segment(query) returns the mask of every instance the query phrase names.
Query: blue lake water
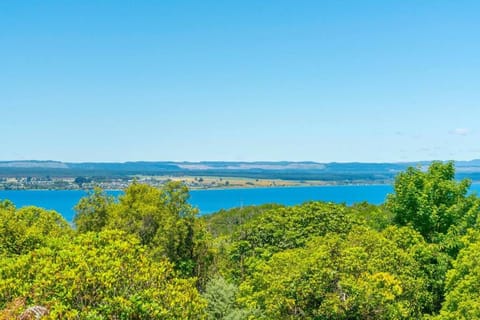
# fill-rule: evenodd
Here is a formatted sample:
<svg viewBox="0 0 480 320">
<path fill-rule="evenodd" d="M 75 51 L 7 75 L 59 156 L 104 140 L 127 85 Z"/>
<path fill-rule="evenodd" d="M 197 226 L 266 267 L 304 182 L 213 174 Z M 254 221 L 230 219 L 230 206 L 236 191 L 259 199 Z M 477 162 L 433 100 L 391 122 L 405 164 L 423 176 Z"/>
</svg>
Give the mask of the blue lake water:
<svg viewBox="0 0 480 320">
<path fill-rule="evenodd" d="M 313 200 L 325 201 L 350 204 L 365 201 L 375 204 L 380 204 L 384 202 L 387 195 L 393 190 L 391 185 L 351 185 L 347 186 L 327 186 L 305 187 L 283 187 L 239 189 L 231 189 L 191 190 L 190 204 L 200 209 L 200 214 L 208 214 L 219 210 L 242 206 L 270 203 L 278 203 L 286 205 L 293 205 Z M 18 207 L 33 205 L 54 210 L 60 213 L 69 221 L 73 221 L 74 212 L 73 208 L 80 198 L 86 195 L 86 191 L 74 190 L 44 191 L 29 190 L 27 191 L 0 191 L 0 200 L 9 199 Z M 470 191 L 480 192 L 480 184 L 473 184 Z M 109 191 L 108 193 L 116 196 L 120 195 L 122 191 Z"/>
</svg>

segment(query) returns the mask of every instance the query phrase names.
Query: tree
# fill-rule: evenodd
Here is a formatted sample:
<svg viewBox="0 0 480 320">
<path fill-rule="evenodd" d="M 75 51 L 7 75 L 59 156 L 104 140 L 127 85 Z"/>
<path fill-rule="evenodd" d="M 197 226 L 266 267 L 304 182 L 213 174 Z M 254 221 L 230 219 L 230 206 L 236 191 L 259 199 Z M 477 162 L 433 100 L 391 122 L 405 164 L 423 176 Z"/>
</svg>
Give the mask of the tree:
<svg viewBox="0 0 480 320">
<path fill-rule="evenodd" d="M 203 225 L 197 223 L 195 218 L 198 211 L 188 203 L 189 194 L 188 189 L 182 182 L 169 182 L 160 189 L 144 184 L 134 183 L 126 189 L 124 195 L 119 197 L 119 201 L 111 206 L 108 222 L 105 228 L 122 230 L 130 234 L 134 234 L 140 239 L 141 243 L 149 248 L 153 256 L 159 258 L 167 256 L 177 269 L 182 270 L 183 275 L 191 275 L 195 273 L 196 256 L 195 249 L 200 248 L 205 249 L 199 242 L 203 241 L 197 236 L 204 233 L 200 229 Z"/>
<path fill-rule="evenodd" d="M 442 163 L 433 161 L 426 173 L 419 168 L 408 168 L 406 172 L 401 173 L 395 178 L 394 193 L 387 198 L 387 207 L 394 213 L 394 222 L 402 226 L 409 225 L 420 232 L 428 241 L 437 241 L 450 231 L 451 226 L 460 226 L 463 231 L 475 222 L 479 207 L 478 200 L 474 195 L 467 195 L 470 184 L 470 180 L 455 181 L 455 171 L 453 162 Z"/>
<path fill-rule="evenodd" d="M 367 202 L 363 202 L 357 203 L 349 207 L 349 210 L 353 220 L 354 218 L 359 224 L 366 225 L 376 230 L 380 231 L 384 229 L 392 224 L 393 216 L 390 210 L 389 210 L 383 205 L 374 205 Z"/>
<path fill-rule="evenodd" d="M 65 239 L 72 237 L 73 231 L 69 225 L 58 212 L 43 209 L 31 206 L 18 209 L 9 201 L 0 202 L 0 254 L 11 255 L 20 255 L 45 245 L 53 239 Z"/>
<path fill-rule="evenodd" d="M 113 196 L 107 195 L 105 191 L 97 187 L 85 197 L 83 197 L 75 207 L 76 214 L 73 221 L 78 232 L 83 233 L 91 231 L 99 232 L 105 227 L 109 220 L 110 211 L 114 202 Z"/>
<path fill-rule="evenodd" d="M 309 237 L 324 235 L 328 233 L 347 233 L 352 226 L 353 221 L 347 212 L 346 206 L 331 203 L 313 202 L 309 202 L 301 205 L 274 209 L 257 216 L 238 230 L 234 236 L 241 240 L 245 240 L 249 242 L 252 250 L 261 249 L 265 249 L 273 253 L 285 249 L 300 247 L 307 241 Z"/>
<path fill-rule="evenodd" d="M 231 283 L 229 283 L 222 277 L 217 275 L 210 280 L 207 285 L 203 296 L 207 301 L 208 303 L 206 311 L 209 319 L 214 320 L 224 319 L 225 320 L 239 320 L 248 319 L 251 317 L 258 318 L 259 314 L 259 310 L 253 310 L 241 309 L 236 302 L 236 298 L 238 290 L 237 286 Z"/>
<path fill-rule="evenodd" d="M 237 231 L 244 225 L 254 218 L 263 214 L 273 212 L 273 209 L 278 209 L 285 206 L 277 204 L 262 204 L 264 205 L 252 206 L 245 206 L 233 208 L 226 210 L 222 209 L 214 214 L 204 215 L 200 218 L 205 221 L 206 221 L 208 229 L 212 235 L 216 237 L 224 235 L 230 235 Z"/>
<path fill-rule="evenodd" d="M 165 259 L 158 261 L 152 260 L 146 249 L 135 236 L 119 231 L 106 230 L 99 233 L 88 233 L 77 236 L 72 242 L 65 242 L 43 247 L 17 257 L 0 260 L 0 309 L 11 308 L 11 302 L 20 299 L 26 300 L 26 305 L 37 305 L 49 308 L 49 318 L 55 319 L 205 319 L 204 310 L 206 303 L 195 287 L 195 279 L 179 279 L 171 264 Z"/>
<path fill-rule="evenodd" d="M 345 205 L 317 202 L 309 202 L 301 205 L 289 207 L 282 207 L 266 211 L 261 214 L 255 216 L 235 231 L 231 238 L 231 244 L 229 248 L 230 270 L 235 276 L 241 278 L 248 266 L 250 258 L 263 257 L 267 258 L 275 253 L 288 249 L 303 247 L 311 237 L 322 236 L 330 233 L 347 234 L 354 222 Z"/>
<path fill-rule="evenodd" d="M 471 230 L 467 236 L 463 238 L 464 247 L 459 253 L 456 260 L 453 263 L 453 268 L 447 272 L 446 297 L 439 316 L 433 319 L 442 320 L 459 320 L 480 319 L 480 299 L 479 295 L 480 289 L 480 232 Z"/>
<path fill-rule="evenodd" d="M 82 198 L 75 208 L 77 213 L 74 219 L 77 229 L 81 233 L 92 231 L 98 232 L 102 230 L 121 230 L 129 234 L 137 236 L 141 243 L 149 248 L 151 255 L 159 259 L 166 257 L 174 263 L 176 270 L 181 270 L 183 275 L 188 276 L 196 275 L 202 278 L 202 284 L 206 281 L 208 266 L 212 253 L 208 242 L 209 234 L 206 230 L 204 223 L 195 218 L 199 211 L 188 203 L 189 195 L 188 189 L 184 183 L 170 181 L 160 188 L 156 188 L 149 185 L 135 182 L 124 190 L 124 194 L 120 196 L 117 202 L 103 191 L 97 188 L 86 197 Z"/>
<path fill-rule="evenodd" d="M 444 300 L 444 295 L 447 272 L 451 266 L 452 257 L 445 252 L 442 244 L 432 243 L 427 243 L 421 234 L 417 231 L 410 227 L 389 226 L 381 233 L 388 239 L 394 242 L 400 248 L 408 253 L 418 264 L 418 272 L 422 273 L 422 278 L 425 279 L 428 292 L 432 295 L 430 303 L 425 303 L 423 311 L 424 314 L 437 314 L 441 308 L 441 305 Z"/>
<path fill-rule="evenodd" d="M 83 184 L 91 182 L 91 180 L 85 177 L 83 177 L 79 176 L 81 177 L 77 177 L 74 179 L 74 183 L 78 185 L 80 188 L 84 185 Z"/>
<path fill-rule="evenodd" d="M 329 234 L 311 239 L 305 247 L 281 251 L 275 254 L 267 261 L 258 259 L 253 270 L 239 286 L 240 291 L 238 301 L 246 308 L 260 308 L 264 313 L 266 319 L 409 319 L 420 318 L 423 310 L 433 301 L 428 290 L 428 282 L 418 263 L 408 250 L 403 249 L 395 242 L 386 238 L 384 234 L 364 227 L 354 227 L 345 238 L 340 235 Z"/>
</svg>

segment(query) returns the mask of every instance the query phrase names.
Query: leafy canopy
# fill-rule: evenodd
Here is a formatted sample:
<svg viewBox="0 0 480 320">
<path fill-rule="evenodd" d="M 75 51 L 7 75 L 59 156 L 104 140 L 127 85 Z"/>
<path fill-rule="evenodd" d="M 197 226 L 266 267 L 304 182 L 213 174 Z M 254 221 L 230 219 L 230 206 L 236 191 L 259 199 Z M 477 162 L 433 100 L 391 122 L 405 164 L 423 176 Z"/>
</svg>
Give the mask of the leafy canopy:
<svg viewBox="0 0 480 320">
<path fill-rule="evenodd" d="M 472 226 L 478 213 L 478 198 L 472 195 L 467 195 L 470 184 L 470 180 L 463 180 L 458 183 L 455 179 L 455 171 L 453 162 L 433 162 L 427 171 L 411 167 L 396 177 L 394 188 L 395 193 L 389 196 L 387 200 L 387 206 L 394 215 L 394 222 L 401 226 L 409 225 L 421 233 L 427 241 L 437 241 L 450 231 L 452 226 L 466 228 Z"/>
</svg>

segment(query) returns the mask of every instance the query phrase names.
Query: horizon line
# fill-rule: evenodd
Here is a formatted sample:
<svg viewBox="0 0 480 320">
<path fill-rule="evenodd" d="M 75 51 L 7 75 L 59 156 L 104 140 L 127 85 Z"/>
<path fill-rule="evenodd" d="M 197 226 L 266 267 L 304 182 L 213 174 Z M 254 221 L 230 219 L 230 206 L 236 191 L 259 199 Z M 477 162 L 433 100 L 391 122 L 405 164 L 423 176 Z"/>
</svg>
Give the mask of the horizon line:
<svg viewBox="0 0 480 320">
<path fill-rule="evenodd" d="M 397 161 L 381 161 L 377 162 L 373 161 L 329 161 L 321 162 L 313 160 L 201 160 L 197 161 L 185 160 L 138 160 L 116 161 L 72 161 L 54 160 L 50 159 L 46 160 L 33 159 L 21 160 L 0 160 L 0 163 L 26 162 L 42 162 L 65 163 L 79 164 L 88 163 L 100 164 L 102 163 L 115 164 L 138 163 L 208 163 L 261 163 L 304 163 L 327 164 L 337 163 L 342 164 L 354 163 L 363 164 L 403 164 L 412 163 L 433 162 L 437 161 L 444 162 L 454 161 L 452 162 L 471 162 L 479 160 L 477 157 L 469 160 L 442 159 Z"/>
</svg>

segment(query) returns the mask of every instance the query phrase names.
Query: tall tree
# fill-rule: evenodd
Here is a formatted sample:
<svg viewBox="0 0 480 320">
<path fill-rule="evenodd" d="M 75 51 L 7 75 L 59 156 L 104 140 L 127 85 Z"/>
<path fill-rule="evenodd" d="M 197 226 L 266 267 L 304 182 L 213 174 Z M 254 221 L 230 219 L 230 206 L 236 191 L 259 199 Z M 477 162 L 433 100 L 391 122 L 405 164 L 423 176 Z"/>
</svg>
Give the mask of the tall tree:
<svg viewBox="0 0 480 320">
<path fill-rule="evenodd" d="M 394 193 L 387 198 L 387 207 L 394 213 L 394 222 L 402 226 L 409 225 L 421 233 L 427 241 L 437 241 L 450 231 L 451 226 L 460 226 L 464 229 L 475 223 L 479 206 L 477 197 L 467 195 L 470 184 L 469 180 L 456 181 L 454 163 L 433 162 L 426 172 L 419 168 L 409 168 L 397 176 L 394 187 Z"/>
<path fill-rule="evenodd" d="M 82 233 L 85 232 L 93 231 L 97 232 L 102 230 L 108 222 L 111 207 L 114 202 L 113 196 L 107 195 L 105 191 L 99 188 L 96 188 L 88 194 L 88 196 L 82 198 L 75 207 L 76 214 L 74 218 L 74 223 L 78 232 Z"/>
<path fill-rule="evenodd" d="M 160 189 L 144 184 L 134 183 L 126 189 L 124 195 L 119 197 L 119 202 L 112 206 L 110 218 L 106 228 L 122 230 L 139 237 L 141 243 L 149 247 L 153 255 L 159 258 L 164 256 L 168 257 L 178 270 L 182 270 L 183 274 L 190 275 L 194 273 L 195 267 L 195 249 L 205 249 L 197 235 L 202 234 L 200 229 L 203 225 L 198 223 L 195 218 L 198 211 L 188 203 L 189 194 L 188 189 L 183 183 L 175 182 L 169 182 Z"/>
</svg>

